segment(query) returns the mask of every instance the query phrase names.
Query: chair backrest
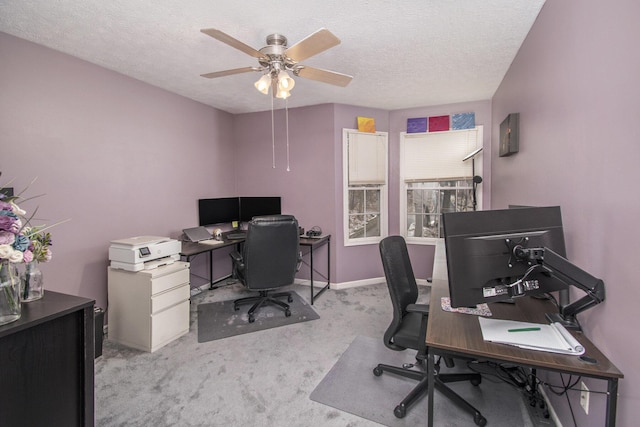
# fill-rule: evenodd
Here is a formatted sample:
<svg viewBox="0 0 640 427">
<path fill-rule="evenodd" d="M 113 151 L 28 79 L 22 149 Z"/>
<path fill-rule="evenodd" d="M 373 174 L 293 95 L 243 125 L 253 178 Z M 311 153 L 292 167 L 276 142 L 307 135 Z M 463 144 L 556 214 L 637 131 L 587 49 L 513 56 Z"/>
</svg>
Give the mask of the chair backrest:
<svg viewBox="0 0 640 427">
<path fill-rule="evenodd" d="M 247 288 L 256 290 L 271 289 L 292 284 L 298 265 L 299 241 L 299 234 L 298 223 L 295 217 L 290 215 L 256 216 L 249 223 L 246 239 L 243 246 L 244 278 Z"/>
<path fill-rule="evenodd" d="M 384 336 L 385 345 L 390 348 L 397 349 L 404 349 L 393 344 L 391 339 L 397 331 L 401 323 L 402 319 L 406 314 L 406 307 L 410 304 L 416 303 L 418 296 L 418 289 L 408 253 L 406 242 L 402 236 L 390 236 L 385 238 L 380 242 L 379 247 L 386 280 L 392 302 L 393 310 L 393 319 Z"/>
</svg>

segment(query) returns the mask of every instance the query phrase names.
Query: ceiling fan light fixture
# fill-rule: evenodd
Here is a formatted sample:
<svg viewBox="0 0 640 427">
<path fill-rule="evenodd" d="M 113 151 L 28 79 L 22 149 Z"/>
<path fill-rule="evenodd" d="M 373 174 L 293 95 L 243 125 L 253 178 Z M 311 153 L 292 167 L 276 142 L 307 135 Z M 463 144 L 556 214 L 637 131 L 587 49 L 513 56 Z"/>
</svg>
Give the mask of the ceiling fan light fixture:
<svg viewBox="0 0 640 427">
<path fill-rule="evenodd" d="M 283 70 L 281 70 L 278 74 L 278 88 L 281 92 L 283 90 L 288 92 L 289 91 L 295 86 L 295 79 L 291 78 L 287 71 Z"/>
<path fill-rule="evenodd" d="M 266 95 L 269 93 L 269 89 L 271 85 L 271 78 L 269 74 L 264 74 L 259 80 L 255 82 L 254 86 L 255 86 L 257 90 Z"/>
<path fill-rule="evenodd" d="M 282 99 L 286 99 L 291 95 L 289 91 L 287 90 L 278 90 L 276 93 L 276 98 Z"/>
</svg>

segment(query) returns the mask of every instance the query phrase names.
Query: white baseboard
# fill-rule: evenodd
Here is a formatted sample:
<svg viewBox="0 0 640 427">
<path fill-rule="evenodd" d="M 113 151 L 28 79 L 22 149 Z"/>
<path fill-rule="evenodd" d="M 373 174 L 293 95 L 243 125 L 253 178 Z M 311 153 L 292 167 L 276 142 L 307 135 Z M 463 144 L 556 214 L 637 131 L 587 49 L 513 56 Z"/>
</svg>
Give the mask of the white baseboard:
<svg viewBox="0 0 640 427">
<path fill-rule="evenodd" d="M 340 290 L 370 285 L 382 283 L 386 283 L 386 279 L 383 277 L 379 277 L 377 278 L 372 278 L 346 282 L 336 283 L 330 283 L 330 289 L 336 290 Z M 310 279 L 295 279 L 294 283 L 302 285 L 310 286 Z M 416 279 L 417 285 L 428 285 L 429 283 L 424 279 Z M 327 282 L 319 280 L 314 282 L 314 288 L 318 286 L 323 286 Z"/>
<path fill-rule="evenodd" d="M 558 417 L 554 409 L 551 405 L 549 401 L 549 399 L 544 388 L 540 385 L 538 385 L 538 389 L 541 394 L 542 395 L 550 415 L 550 417 L 555 423 L 556 427 L 562 427 L 562 424 L 558 418 Z"/>
</svg>

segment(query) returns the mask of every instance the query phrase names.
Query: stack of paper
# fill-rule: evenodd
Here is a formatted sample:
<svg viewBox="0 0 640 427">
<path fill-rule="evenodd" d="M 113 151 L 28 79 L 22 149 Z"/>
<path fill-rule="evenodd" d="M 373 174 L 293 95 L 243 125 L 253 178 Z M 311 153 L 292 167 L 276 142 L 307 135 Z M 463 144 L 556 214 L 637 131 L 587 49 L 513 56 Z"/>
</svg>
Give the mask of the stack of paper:
<svg viewBox="0 0 640 427">
<path fill-rule="evenodd" d="M 493 319 L 478 317 L 484 340 L 489 341 L 517 346 L 521 348 L 542 351 L 574 355 L 580 355 L 584 354 L 585 350 L 573 336 L 559 323 L 553 323 L 549 325 L 505 320 Z"/>
</svg>

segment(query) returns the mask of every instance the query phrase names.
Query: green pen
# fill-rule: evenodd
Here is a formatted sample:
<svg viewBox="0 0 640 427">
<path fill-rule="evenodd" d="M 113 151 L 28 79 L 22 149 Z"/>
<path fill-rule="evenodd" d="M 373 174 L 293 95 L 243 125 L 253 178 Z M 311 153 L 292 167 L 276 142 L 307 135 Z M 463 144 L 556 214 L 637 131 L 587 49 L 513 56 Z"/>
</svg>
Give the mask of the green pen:
<svg viewBox="0 0 640 427">
<path fill-rule="evenodd" d="M 520 328 L 512 329 L 508 329 L 508 332 L 519 332 L 534 331 L 538 331 L 542 329 L 539 327 L 527 327 L 525 328 Z"/>
</svg>

